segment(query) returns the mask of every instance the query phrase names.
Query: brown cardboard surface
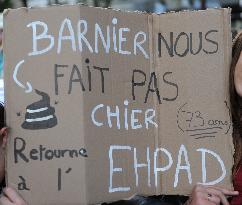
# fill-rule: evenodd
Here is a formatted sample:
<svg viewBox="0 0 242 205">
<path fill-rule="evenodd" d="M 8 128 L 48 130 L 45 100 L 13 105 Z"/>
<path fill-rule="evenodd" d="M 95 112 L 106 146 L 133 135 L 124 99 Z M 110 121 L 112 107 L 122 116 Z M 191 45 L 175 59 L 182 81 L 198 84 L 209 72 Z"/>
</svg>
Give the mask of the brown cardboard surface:
<svg viewBox="0 0 242 205">
<path fill-rule="evenodd" d="M 162 14 L 162 15 L 126 12 L 75 5 L 76 6 L 57 6 L 46 8 L 25 8 L 4 11 L 4 56 L 5 60 L 4 71 L 7 126 L 11 127 L 7 158 L 7 183 L 18 189 L 24 198 L 31 204 L 37 205 L 48 204 L 92 204 L 129 197 L 136 193 L 148 195 L 155 194 L 189 194 L 194 184 L 200 183 L 231 187 L 231 169 L 233 162 L 232 128 L 228 102 L 228 78 L 231 49 L 230 20 L 230 9 L 222 9 Z"/>
</svg>

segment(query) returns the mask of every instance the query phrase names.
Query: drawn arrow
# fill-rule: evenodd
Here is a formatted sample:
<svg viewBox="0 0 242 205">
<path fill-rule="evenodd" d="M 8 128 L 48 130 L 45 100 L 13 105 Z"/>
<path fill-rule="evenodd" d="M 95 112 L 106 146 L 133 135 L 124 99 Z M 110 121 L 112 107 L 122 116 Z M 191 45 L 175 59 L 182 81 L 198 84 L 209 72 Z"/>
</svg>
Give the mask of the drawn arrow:
<svg viewBox="0 0 242 205">
<path fill-rule="evenodd" d="M 13 74 L 13 78 L 16 84 L 20 87 L 26 90 L 24 91 L 27 93 L 33 92 L 31 91 L 33 90 L 31 84 L 28 82 L 27 81 L 26 86 L 21 83 L 17 78 L 17 74 L 20 67 L 24 62 L 24 60 L 21 60 L 15 67 Z"/>
</svg>

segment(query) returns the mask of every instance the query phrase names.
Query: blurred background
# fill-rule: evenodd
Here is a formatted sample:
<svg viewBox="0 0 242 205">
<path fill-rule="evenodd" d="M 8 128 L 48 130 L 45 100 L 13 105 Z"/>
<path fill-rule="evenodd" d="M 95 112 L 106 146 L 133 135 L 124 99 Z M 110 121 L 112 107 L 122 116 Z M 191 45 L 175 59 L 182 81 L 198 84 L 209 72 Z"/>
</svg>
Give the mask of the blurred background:
<svg viewBox="0 0 242 205">
<path fill-rule="evenodd" d="M 132 11 L 142 11 L 149 12 L 158 13 L 158 14 L 171 11 L 190 10 L 199 9 L 228 7 L 232 8 L 232 29 L 234 36 L 242 27 L 242 0 L 0 0 L 0 12 L 1 14 L 5 8 L 31 7 L 38 7 L 49 6 L 55 4 L 72 4 L 81 3 L 87 5 L 98 7 L 109 7 L 117 9 Z M 2 68 L 3 60 L 2 49 L 2 32 L 3 26 L 2 19 L 2 15 L 0 14 L 0 101 L 4 102 L 3 95 L 3 83 L 2 76 L 3 78 Z"/>
<path fill-rule="evenodd" d="M 240 21 L 242 18 L 242 0 L 0 0 L 0 12 L 7 8 L 30 7 L 48 6 L 55 4 L 69 4 L 84 3 L 82 4 L 98 7 L 111 7 L 117 9 L 133 11 L 137 10 L 149 12 L 160 13 L 171 11 L 175 11 L 195 9 L 217 8 L 224 7 L 228 7 L 232 8 L 232 27 L 238 30 L 242 28 L 242 22 Z"/>
<path fill-rule="evenodd" d="M 7 8 L 30 7 L 47 6 L 55 4 L 72 4 L 81 3 L 92 6 L 99 7 L 111 7 L 117 9 L 133 11 L 137 10 L 149 12 L 160 13 L 171 11 L 175 11 L 191 9 L 199 9 L 227 7 L 232 7 L 232 25 L 234 29 L 242 29 L 242 22 L 240 21 L 242 17 L 242 0 L 0 0 L 0 12 Z"/>
</svg>

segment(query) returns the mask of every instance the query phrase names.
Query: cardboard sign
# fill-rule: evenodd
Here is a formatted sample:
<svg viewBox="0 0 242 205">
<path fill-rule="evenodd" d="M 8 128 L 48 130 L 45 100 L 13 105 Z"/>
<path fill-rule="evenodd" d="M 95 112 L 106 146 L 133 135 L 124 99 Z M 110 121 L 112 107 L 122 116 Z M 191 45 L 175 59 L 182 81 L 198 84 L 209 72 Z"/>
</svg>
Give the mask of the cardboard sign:
<svg viewBox="0 0 242 205">
<path fill-rule="evenodd" d="M 193 186 L 198 183 L 231 187 L 231 169 L 233 162 L 232 128 L 229 109 L 228 88 L 229 67 L 231 51 L 230 10 L 226 9 L 172 13 L 159 15 L 153 14 L 124 12 L 107 9 L 93 8 L 76 5 L 74 6 L 56 6 L 48 8 L 25 8 L 4 11 L 5 86 L 7 117 L 7 124 L 10 128 L 10 139 L 8 144 L 7 165 L 7 184 L 14 186 L 30 204 L 38 205 L 43 204 L 92 204 L 117 200 L 131 196 L 136 193 L 148 195 L 159 194 L 189 194 Z"/>
</svg>

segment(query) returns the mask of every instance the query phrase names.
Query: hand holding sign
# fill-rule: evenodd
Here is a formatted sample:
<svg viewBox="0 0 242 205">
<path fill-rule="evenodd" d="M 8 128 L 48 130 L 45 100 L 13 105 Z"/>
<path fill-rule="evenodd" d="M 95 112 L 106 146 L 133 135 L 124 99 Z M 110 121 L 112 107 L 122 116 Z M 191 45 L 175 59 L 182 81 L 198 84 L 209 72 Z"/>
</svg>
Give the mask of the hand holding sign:
<svg viewBox="0 0 242 205">
<path fill-rule="evenodd" d="M 4 195 L 0 198 L 0 204 L 3 205 L 27 205 L 27 204 L 24 200 L 14 188 L 8 187 L 4 189 L 3 192 Z"/>
<path fill-rule="evenodd" d="M 210 186 L 196 185 L 193 189 L 192 194 L 189 201 L 185 204 L 188 205 L 218 205 L 222 204 L 225 205 L 229 205 L 229 203 L 226 197 L 236 196 L 240 193 L 237 191 L 235 191 L 222 188 L 214 186 Z"/>
</svg>

